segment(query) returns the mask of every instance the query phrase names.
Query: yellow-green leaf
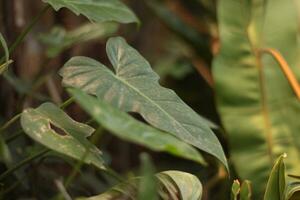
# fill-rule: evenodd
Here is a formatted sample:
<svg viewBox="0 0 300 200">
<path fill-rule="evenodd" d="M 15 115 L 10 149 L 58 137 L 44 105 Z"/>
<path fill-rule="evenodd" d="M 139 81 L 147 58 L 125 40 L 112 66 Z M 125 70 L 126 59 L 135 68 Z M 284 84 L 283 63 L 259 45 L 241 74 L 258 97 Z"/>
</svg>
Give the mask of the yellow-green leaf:
<svg viewBox="0 0 300 200">
<path fill-rule="evenodd" d="M 37 142 L 47 147 L 52 150 L 80 161 L 85 155 L 86 151 L 90 151 L 89 152 L 84 161 L 85 163 L 93 165 L 101 169 L 105 169 L 104 164 L 100 150 L 85 138 L 89 136 L 94 132 L 93 128 L 87 125 L 77 122 L 72 119 L 59 108 L 55 105 L 51 103 L 45 103 L 35 109 L 31 108 L 24 110 L 21 116 L 21 124 L 23 129 L 27 135 Z"/>
</svg>

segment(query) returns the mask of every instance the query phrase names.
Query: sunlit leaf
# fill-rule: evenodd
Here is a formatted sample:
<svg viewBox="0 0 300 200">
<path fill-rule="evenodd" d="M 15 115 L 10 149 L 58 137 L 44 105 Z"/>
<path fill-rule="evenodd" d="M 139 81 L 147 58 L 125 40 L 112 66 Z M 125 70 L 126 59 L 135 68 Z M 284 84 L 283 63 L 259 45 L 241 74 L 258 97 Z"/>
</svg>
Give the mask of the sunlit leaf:
<svg viewBox="0 0 300 200">
<path fill-rule="evenodd" d="M 280 66 L 272 56 L 264 51 L 265 48 L 271 48 L 281 53 L 283 58 L 287 61 L 293 74 L 300 80 L 299 55 L 299 19 L 296 5 L 296 1 L 290 1 L 272 0 L 268 1 L 230 0 L 221 0 L 218 4 L 218 16 L 221 44 L 221 49 L 213 64 L 213 72 L 215 83 L 217 105 L 223 123 L 229 139 L 231 157 L 238 174 L 243 179 L 251 180 L 253 188 L 253 198 L 261 199 L 268 179 L 268 175 L 277 157 L 285 153 L 289 156 L 285 160 L 287 168 L 287 173 L 292 174 L 299 172 L 300 160 L 300 140 L 299 136 L 300 125 L 299 121 L 300 113 L 300 104 L 287 78 L 283 73 Z"/>
<path fill-rule="evenodd" d="M 50 33 L 45 33 L 40 36 L 41 41 L 47 46 L 47 55 L 52 58 L 57 56 L 59 54 L 64 50 L 72 46 L 73 45 L 92 40 L 104 38 L 110 36 L 116 32 L 118 27 L 118 24 L 110 22 L 103 23 L 88 23 L 81 26 L 73 30 L 69 31 L 66 30 L 62 27 L 56 27 L 52 29 Z"/>
<path fill-rule="evenodd" d="M 92 0 L 42 0 L 47 3 L 48 3 L 57 11 L 63 7 L 67 8 L 73 12 L 77 15 L 82 14 L 90 20 L 95 22 L 114 21 L 123 23 L 127 23 L 138 22 L 138 20 L 136 16 L 125 4 L 118 0 L 96 0 L 98 1 Z"/>
<path fill-rule="evenodd" d="M 143 145 L 155 151 L 163 151 L 177 156 L 196 161 L 196 162 L 203 163 L 203 160 L 201 156 L 198 151 L 191 146 L 181 141 L 168 133 L 166 133 L 138 121 L 126 113 L 123 112 L 100 99 L 96 99 L 96 98 L 84 93 L 77 89 L 70 89 L 71 93 L 77 102 L 99 123 L 105 128 L 115 135 L 121 138 L 138 144 Z"/>
<path fill-rule="evenodd" d="M 93 128 L 87 125 L 83 124 L 77 122 L 72 119 L 59 108 L 51 103 L 44 103 L 39 107 L 35 109 L 30 108 L 23 111 L 21 118 L 21 124 L 26 134 L 36 141 L 47 147 L 52 150 L 75 159 L 80 160 L 82 159 L 88 149 L 89 153 L 84 160 L 85 163 L 93 165 L 101 169 L 104 169 L 103 160 L 101 156 L 102 153 L 91 143 L 85 138 L 89 136 L 94 132 Z"/>
<path fill-rule="evenodd" d="M 127 44 L 123 38 L 118 37 L 109 39 L 107 45 L 107 54 L 114 68 L 115 73 L 97 61 L 86 57 L 75 57 L 68 61 L 60 72 L 63 79 L 63 85 L 71 87 L 78 87 L 91 94 L 93 94 L 119 108 L 125 111 L 130 111 L 140 113 L 147 122 L 158 128 L 171 133 L 185 142 L 217 157 L 223 164 L 227 166 L 227 162 L 222 147 L 214 134 L 209 127 L 209 123 L 195 112 L 180 99 L 174 91 L 160 86 L 158 82 L 159 78 L 157 74 L 152 70 L 150 65 L 137 51 Z"/>
</svg>

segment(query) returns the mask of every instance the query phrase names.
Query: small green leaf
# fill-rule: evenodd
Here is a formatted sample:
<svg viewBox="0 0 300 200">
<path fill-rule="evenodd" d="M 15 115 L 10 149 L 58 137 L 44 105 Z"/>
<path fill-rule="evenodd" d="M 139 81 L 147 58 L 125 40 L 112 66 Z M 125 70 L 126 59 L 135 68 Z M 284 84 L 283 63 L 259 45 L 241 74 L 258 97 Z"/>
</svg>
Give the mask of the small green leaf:
<svg viewBox="0 0 300 200">
<path fill-rule="evenodd" d="M 91 21 L 95 22 L 114 21 L 122 23 L 126 23 L 139 22 L 138 18 L 136 16 L 125 4 L 118 0 L 96 0 L 98 1 L 92 0 L 42 0 L 47 3 L 48 3 L 57 11 L 63 7 L 67 8 L 73 12 L 77 15 L 81 14 L 88 18 Z"/>
<path fill-rule="evenodd" d="M 283 200 L 284 198 L 285 186 L 285 165 L 283 161 L 283 160 L 285 156 L 283 155 L 281 156 L 280 156 L 273 167 L 273 168 L 270 174 L 266 189 L 264 197 L 264 200 Z"/>
<path fill-rule="evenodd" d="M 132 200 L 136 199 L 137 194 L 138 180 L 139 179 L 133 179 L 117 185 L 102 194 L 91 197 L 84 197 L 76 198 L 76 200 L 124 200 L 122 199 L 126 200 L 128 199 Z"/>
<path fill-rule="evenodd" d="M 185 172 L 177 171 L 167 171 L 157 174 L 158 178 L 163 185 L 168 189 L 172 188 L 173 189 L 168 191 L 170 192 L 171 191 L 173 198 L 170 198 L 175 200 L 175 196 L 176 194 L 178 200 L 201 200 L 202 196 L 202 185 L 198 178 L 195 176 L 191 174 Z M 173 190 L 176 188 L 176 191 Z M 173 185 L 173 187 L 169 186 Z"/>
<path fill-rule="evenodd" d="M 7 69 L 10 64 L 14 62 L 12 60 L 8 60 L 8 61 L 4 63 L 1 65 L 0 66 L 0 75 L 4 73 Z"/>
<path fill-rule="evenodd" d="M 251 182 L 247 180 L 243 182 L 240 190 L 240 200 L 250 200 L 252 199 L 252 195 Z"/>
<path fill-rule="evenodd" d="M 234 200 L 238 200 L 238 196 L 240 192 L 240 182 L 238 180 L 234 180 L 233 185 L 232 183 L 231 194 L 231 199 Z"/>
<path fill-rule="evenodd" d="M 10 152 L 10 151 L 7 145 L 1 135 L 0 138 L 0 162 L 4 162 L 6 164 L 11 164 L 12 158 Z"/>
<path fill-rule="evenodd" d="M 59 108 L 51 103 L 44 103 L 39 107 L 35 109 L 31 109 L 31 108 L 24 110 L 21 116 L 21 124 L 26 134 L 36 141 L 42 144 L 52 150 L 75 159 L 81 160 L 85 154 L 87 150 L 91 151 L 84 161 L 85 163 L 93 165 L 101 169 L 105 169 L 101 155 L 102 153 L 91 143 L 85 138 L 89 136 L 94 132 L 93 128 L 87 125 L 77 122 L 72 119 Z"/>
<path fill-rule="evenodd" d="M 9 65 L 14 61 L 10 60 L 9 59 L 9 50 L 6 42 L 2 34 L 0 32 L 0 43 L 4 51 L 4 55 L 5 61 L 4 63 L 0 63 L 0 75 L 4 73 L 7 69 Z"/>
<path fill-rule="evenodd" d="M 217 157 L 228 169 L 226 158 L 221 145 L 209 126 L 210 124 L 204 118 L 200 116 L 181 100 L 174 91 L 160 86 L 158 81 L 159 77 L 151 68 L 150 64 L 133 48 L 127 44 L 123 38 L 117 37 L 109 39 L 107 46 L 107 53 L 116 73 L 114 73 L 97 61 L 86 57 L 75 57 L 68 61 L 60 72 L 65 86 L 81 88 L 83 90 L 100 98 L 125 111 L 130 111 L 140 113 L 146 121 L 155 127 L 170 133 L 181 140 Z"/>
<path fill-rule="evenodd" d="M 9 52 L 7 44 L 2 34 L 0 32 L 0 42 L 2 47 L 4 51 L 4 53 L 6 64 L 9 60 Z"/>
<path fill-rule="evenodd" d="M 156 200 L 158 199 L 157 190 L 157 185 L 155 175 L 155 170 L 150 158 L 147 154 L 142 154 L 141 156 L 142 166 L 141 170 L 141 174 L 143 178 L 140 180 L 139 187 L 138 196 L 138 200 Z"/>
<path fill-rule="evenodd" d="M 156 129 L 143 123 L 138 121 L 126 113 L 123 112 L 100 99 L 96 99 L 96 98 L 84 93 L 78 89 L 68 89 L 77 102 L 100 124 L 105 128 L 109 130 L 113 134 L 123 139 L 139 144 L 143 145 L 155 151 L 164 151 L 177 156 L 196 161 L 196 162 L 203 163 L 203 159 L 197 150 L 191 146 L 181 141 L 175 137 L 169 134 Z"/>
<path fill-rule="evenodd" d="M 40 35 L 40 39 L 47 47 L 47 56 L 51 58 L 55 57 L 63 51 L 73 45 L 92 40 L 103 38 L 110 36 L 116 32 L 118 28 L 118 24 L 111 22 L 106 22 L 102 23 L 88 23 L 83 25 L 79 27 L 74 30 L 68 32 L 62 27 L 56 27 L 52 29 L 50 33 Z"/>
<path fill-rule="evenodd" d="M 167 171 L 156 174 L 158 182 L 162 187 L 157 191 L 160 195 L 162 200 L 201 200 L 202 194 L 202 185 L 198 178 L 191 174 L 179 171 Z M 119 184 L 103 194 L 92 197 L 86 198 L 77 198 L 77 200 L 105 200 L 128 199 L 136 199 L 137 195 L 137 188 L 138 182 L 143 178 L 135 178 L 128 181 L 124 183 Z M 170 188 L 172 188 L 173 194 L 168 194 L 170 196 L 163 196 L 161 195 L 171 191 Z M 171 197 L 170 195 L 175 195 Z"/>
</svg>

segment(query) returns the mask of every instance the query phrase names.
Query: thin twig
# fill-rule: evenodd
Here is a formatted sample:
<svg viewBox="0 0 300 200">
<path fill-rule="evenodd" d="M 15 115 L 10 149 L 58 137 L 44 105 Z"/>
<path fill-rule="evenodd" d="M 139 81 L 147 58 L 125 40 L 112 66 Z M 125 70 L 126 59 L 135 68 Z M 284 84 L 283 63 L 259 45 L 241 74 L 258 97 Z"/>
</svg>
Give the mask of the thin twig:
<svg viewBox="0 0 300 200">
<path fill-rule="evenodd" d="M 14 172 L 19 169 L 25 165 L 29 164 L 32 161 L 38 158 L 42 157 L 42 156 L 50 151 L 49 149 L 43 149 L 43 150 L 25 159 L 9 169 L 0 175 L 0 181 L 2 181 L 9 176 Z"/>
<path fill-rule="evenodd" d="M 24 40 L 27 35 L 32 29 L 41 18 L 51 6 L 50 5 L 46 5 L 28 25 L 23 32 L 19 35 L 15 41 L 11 46 L 9 49 L 9 53 L 12 53 Z M 0 59 L 0 63 L 4 62 L 5 58 L 5 56 L 4 56 Z"/>
</svg>

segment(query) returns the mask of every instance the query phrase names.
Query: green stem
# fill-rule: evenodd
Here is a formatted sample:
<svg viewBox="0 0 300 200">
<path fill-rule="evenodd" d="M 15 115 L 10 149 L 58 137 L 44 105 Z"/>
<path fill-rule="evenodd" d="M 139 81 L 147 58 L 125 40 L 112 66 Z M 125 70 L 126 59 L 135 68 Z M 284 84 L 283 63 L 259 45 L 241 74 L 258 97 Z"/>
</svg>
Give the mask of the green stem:
<svg viewBox="0 0 300 200">
<path fill-rule="evenodd" d="M 68 187 L 75 177 L 76 177 L 77 173 L 78 172 L 79 172 L 81 168 L 84 163 L 85 159 L 86 159 L 90 152 L 88 148 L 87 148 L 84 154 L 81 159 L 76 165 L 73 169 L 69 176 L 67 178 L 64 183 L 65 188 L 69 188 Z"/>
<path fill-rule="evenodd" d="M 34 18 L 28 25 L 23 32 L 19 35 L 15 41 L 11 46 L 9 49 L 9 53 L 11 53 L 18 47 L 20 43 L 22 43 L 24 39 L 27 35 L 32 29 L 41 18 L 51 6 L 50 5 L 46 5 Z M 0 63 L 1 63 L 5 60 L 5 56 L 1 58 Z"/>
<path fill-rule="evenodd" d="M 21 128 L 20 130 L 16 132 L 16 133 L 9 137 L 5 140 L 5 143 L 8 144 L 12 142 L 16 139 L 22 135 L 23 135 L 23 131 Z"/>
<path fill-rule="evenodd" d="M 90 148 L 88 147 L 87 146 L 85 152 L 80 160 L 73 169 L 72 171 L 64 183 L 65 188 L 67 189 L 69 185 L 73 180 L 74 179 L 84 163 L 85 159 L 86 159 L 90 152 Z M 99 134 L 100 136 L 103 131 L 103 129 L 102 127 L 98 127 L 91 140 L 91 143 L 96 144 L 99 138 L 100 137 L 95 137 Z"/>
<path fill-rule="evenodd" d="M 18 114 L 4 124 L 0 129 L 0 134 L 9 127 L 21 117 L 21 113 Z M 60 108 L 64 109 L 72 103 L 74 102 L 74 98 L 72 97 L 68 99 L 59 106 Z"/>
<path fill-rule="evenodd" d="M 18 114 L 5 123 L 0 129 L 0 134 L 6 129 L 10 126 L 16 121 L 20 118 L 21 114 L 20 112 L 19 114 Z"/>
<path fill-rule="evenodd" d="M 67 107 L 72 103 L 74 102 L 74 98 L 72 97 L 68 99 L 60 105 L 60 106 L 61 109 L 65 109 Z"/>
<path fill-rule="evenodd" d="M 124 182 L 125 181 L 123 177 L 117 173 L 112 169 L 108 167 L 107 168 L 104 172 L 114 178 L 118 181 L 120 182 Z"/>
<path fill-rule="evenodd" d="M 0 181 L 2 181 L 9 176 L 14 172 L 19 169 L 25 165 L 30 163 L 32 161 L 42 156 L 50 151 L 51 150 L 45 149 L 43 149 L 43 150 L 25 159 L 9 169 L 0 175 Z"/>
</svg>

